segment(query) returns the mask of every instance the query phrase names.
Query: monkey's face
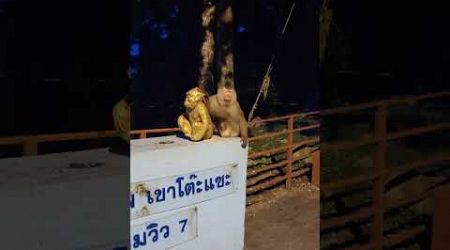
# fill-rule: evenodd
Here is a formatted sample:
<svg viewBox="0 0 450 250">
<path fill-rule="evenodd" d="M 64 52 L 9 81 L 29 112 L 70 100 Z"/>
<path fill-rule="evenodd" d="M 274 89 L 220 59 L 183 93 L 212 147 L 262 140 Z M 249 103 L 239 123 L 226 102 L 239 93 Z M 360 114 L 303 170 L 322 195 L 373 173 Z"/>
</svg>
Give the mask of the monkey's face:
<svg viewBox="0 0 450 250">
<path fill-rule="evenodd" d="M 184 106 L 189 109 L 194 109 L 201 100 L 202 102 L 202 98 L 206 95 L 197 87 L 192 89 L 186 93 L 186 97 L 184 102 Z"/>
<path fill-rule="evenodd" d="M 185 99 L 184 105 L 185 107 L 190 109 L 194 109 L 199 100 L 198 99 L 198 98 L 192 95 L 187 95 Z"/>
<path fill-rule="evenodd" d="M 218 89 L 218 96 L 221 98 L 219 98 L 223 105 L 228 106 L 232 104 L 236 101 L 237 98 L 236 91 L 232 88 L 223 87 Z"/>
</svg>

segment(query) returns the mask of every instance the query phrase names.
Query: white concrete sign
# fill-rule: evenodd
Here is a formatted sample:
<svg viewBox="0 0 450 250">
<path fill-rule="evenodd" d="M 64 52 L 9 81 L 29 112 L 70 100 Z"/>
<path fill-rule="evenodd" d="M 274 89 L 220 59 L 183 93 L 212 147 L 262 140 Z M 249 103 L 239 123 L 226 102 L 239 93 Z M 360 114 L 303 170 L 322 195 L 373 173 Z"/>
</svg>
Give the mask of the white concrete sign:
<svg viewBox="0 0 450 250">
<path fill-rule="evenodd" d="M 238 164 L 227 165 L 181 175 L 167 177 L 134 183 L 130 184 L 130 216 L 132 220 L 170 210 L 188 206 L 219 197 L 235 192 L 237 188 L 237 168 Z"/>
<path fill-rule="evenodd" d="M 223 138 L 218 136 L 198 142 L 194 142 L 175 136 L 166 136 L 143 139 L 131 140 L 130 147 L 130 187 L 126 191 L 129 196 L 129 212 L 130 223 L 129 234 L 130 250 L 244 250 L 244 234 L 245 216 L 247 148 L 243 149 L 240 144 L 240 138 Z"/>
<path fill-rule="evenodd" d="M 198 236 L 197 225 L 197 208 L 193 207 L 158 219 L 150 219 L 140 224 L 134 225 L 132 226 L 130 231 L 131 235 L 131 239 L 132 249 L 139 249 L 164 250 L 186 242 L 194 239 Z"/>
</svg>

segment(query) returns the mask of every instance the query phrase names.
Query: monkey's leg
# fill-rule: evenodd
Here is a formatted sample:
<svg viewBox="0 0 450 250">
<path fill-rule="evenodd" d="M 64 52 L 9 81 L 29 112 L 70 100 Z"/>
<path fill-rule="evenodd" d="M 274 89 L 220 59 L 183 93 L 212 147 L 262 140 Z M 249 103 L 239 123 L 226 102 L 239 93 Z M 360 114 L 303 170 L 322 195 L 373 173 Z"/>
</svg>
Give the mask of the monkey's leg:
<svg viewBox="0 0 450 250">
<path fill-rule="evenodd" d="M 192 134 L 191 139 L 194 141 L 199 141 L 204 139 L 208 139 L 211 137 L 207 137 L 208 133 L 208 124 L 204 122 L 195 122 L 192 128 Z"/>
<path fill-rule="evenodd" d="M 208 109 L 204 103 L 199 103 L 194 111 L 196 115 L 192 116 L 192 121 L 193 119 L 192 126 L 191 139 L 194 141 L 198 141 L 206 139 L 210 139 L 212 136 L 211 128 L 212 124 Z"/>
<path fill-rule="evenodd" d="M 184 115 L 180 115 L 177 120 L 178 124 L 179 127 L 186 137 L 191 138 L 192 132 L 192 128 L 189 121 Z"/>
<path fill-rule="evenodd" d="M 205 134 L 205 138 L 209 138 L 207 139 L 211 138 L 214 132 L 214 127 L 211 123 L 209 126 L 208 124 L 207 130 Z"/>
</svg>

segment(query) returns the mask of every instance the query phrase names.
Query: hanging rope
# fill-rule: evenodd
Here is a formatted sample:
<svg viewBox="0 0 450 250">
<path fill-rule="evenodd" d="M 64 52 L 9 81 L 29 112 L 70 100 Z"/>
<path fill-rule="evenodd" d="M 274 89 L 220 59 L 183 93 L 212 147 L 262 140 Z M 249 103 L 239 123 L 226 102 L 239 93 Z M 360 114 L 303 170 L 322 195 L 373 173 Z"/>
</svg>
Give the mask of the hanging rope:
<svg viewBox="0 0 450 250">
<path fill-rule="evenodd" d="M 261 85 L 260 90 L 249 114 L 248 121 L 249 123 L 253 117 L 254 112 L 258 106 L 258 103 L 260 98 L 263 93 L 264 95 L 264 100 L 267 96 L 268 90 L 270 86 L 270 75 L 272 71 L 275 58 L 275 53 L 274 53 L 271 58 L 270 63 L 268 67 L 264 76 L 263 81 Z M 280 43 L 282 39 L 288 24 L 291 18 L 291 16 L 295 7 L 295 2 L 293 2 L 288 16 L 286 20 L 282 30 L 279 36 L 279 41 Z"/>
</svg>

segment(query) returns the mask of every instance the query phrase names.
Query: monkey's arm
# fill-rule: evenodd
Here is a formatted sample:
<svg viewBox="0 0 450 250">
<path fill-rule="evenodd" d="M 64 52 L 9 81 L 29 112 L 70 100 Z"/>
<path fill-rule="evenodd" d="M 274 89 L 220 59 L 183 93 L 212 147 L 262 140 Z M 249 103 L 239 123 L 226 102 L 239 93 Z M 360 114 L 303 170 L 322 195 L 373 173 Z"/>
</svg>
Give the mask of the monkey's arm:
<svg viewBox="0 0 450 250">
<path fill-rule="evenodd" d="M 191 138 L 192 131 L 192 127 L 189 122 L 189 121 L 184 114 L 179 116 L 177 122 L 178 122 L 178 126 L 184 134 L 186 137 Z"/>
<path fill-rule="evenodd" d="M 211 124 L 211 119 L 209 115 L 209 112 L 207 108 L 203 103 L 199 103 L 197 107 L 196 108 L 196 112 L 198 112 L 200 119 L 200 121 L 196 122 L 195 123 L 192 130 L 191 139 L 194 141 L 198 141 L 204 139 L 204 137 L 208 128 Z"/>
</svg>

